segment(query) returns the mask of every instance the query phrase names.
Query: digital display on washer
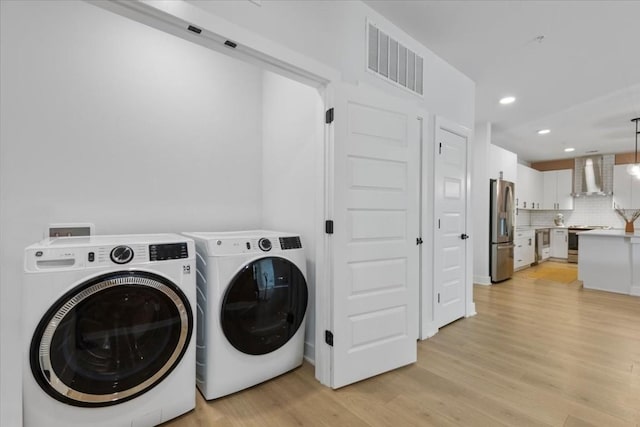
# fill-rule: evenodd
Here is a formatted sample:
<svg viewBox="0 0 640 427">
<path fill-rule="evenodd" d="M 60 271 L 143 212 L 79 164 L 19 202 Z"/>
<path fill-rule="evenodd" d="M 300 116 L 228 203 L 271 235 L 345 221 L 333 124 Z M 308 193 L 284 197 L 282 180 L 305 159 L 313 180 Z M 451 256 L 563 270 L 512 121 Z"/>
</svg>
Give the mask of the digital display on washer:
<svg viewBox="0 0 640 427">
<path fill-rule="evenodd" d="M 294 237 L 280 237 L 279 239 L 281 246 L 283 250 L 293 249 L 297 249 L 302 248 L 300 237 L 296 236 Z"/>
<path fill-rule="evenodd" d="M 182 243 L 168 244 L 157 244 L 149 246 L 149 251 L 150 261 L 160 261 L 177 259 L 188 258 L 187 242 Z"/>
</svg>

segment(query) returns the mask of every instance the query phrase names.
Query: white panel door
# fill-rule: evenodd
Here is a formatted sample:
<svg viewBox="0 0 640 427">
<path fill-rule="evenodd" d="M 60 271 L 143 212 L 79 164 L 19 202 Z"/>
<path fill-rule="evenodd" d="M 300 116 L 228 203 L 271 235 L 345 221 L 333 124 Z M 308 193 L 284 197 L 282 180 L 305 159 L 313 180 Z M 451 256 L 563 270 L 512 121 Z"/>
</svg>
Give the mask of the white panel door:
<svg viewBox="0 0 640 427">
<path fill-rule="evenodd" d="M 419 124 L 416 107 L 407 101 L 394 98 L 371 88 L 343 85 L 336 91 L 333 156 L 333 208 L 334 234 L 330 237 L 333 263 L 332 292 L 332 320 L 333 346 L 331 350 L 331 387 L 337 388 L 412 363 L 416 361 L 419 314 L 418 224 L 419 204 Z"/>
<path fill-rule="evenodd" d="M 435 208 L 434 259 L 434 286 L 435 294 L 434 315 L 436 324 L 440 327 L 464 316 L 466 300 L 466 246 L 468 241 L 466 236 L 467 194 L 467 136 L 440 124 L 436 126 L 435 147 Z"/>
</svg>

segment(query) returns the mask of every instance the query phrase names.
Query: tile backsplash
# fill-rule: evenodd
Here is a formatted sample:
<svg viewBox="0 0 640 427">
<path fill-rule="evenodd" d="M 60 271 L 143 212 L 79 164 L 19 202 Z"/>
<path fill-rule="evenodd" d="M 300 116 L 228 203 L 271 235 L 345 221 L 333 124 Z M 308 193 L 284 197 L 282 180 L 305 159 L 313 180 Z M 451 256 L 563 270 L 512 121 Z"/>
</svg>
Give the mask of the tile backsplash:
<svg viewBox="0 0 640 427">
<path fill-rule="evenodd" d="M 559 212 L 563 213 L 565 225 L 588 225 L 609 226 L 622 229 L 625 224 L 623 219 L 614 211 L 613 207 L 612 196 L 593 196 L 591 197 L 579 197 L 574 199 L 574 210 L 565 210 L 525 211 L 519 210 L 517 219 L 519 225 L 548 225 L 552 226 L 555 215 Z M 526 224 L 527 214 L 529 217 L 529 224 Z"/>
<path fill-rule="evenodd" d="M 516 219 L 516 226 L 526 226 L 533 225 L 531 221 L 531 211 L 527 210 L 519 209 L 517 210 Z"/>
</svg>

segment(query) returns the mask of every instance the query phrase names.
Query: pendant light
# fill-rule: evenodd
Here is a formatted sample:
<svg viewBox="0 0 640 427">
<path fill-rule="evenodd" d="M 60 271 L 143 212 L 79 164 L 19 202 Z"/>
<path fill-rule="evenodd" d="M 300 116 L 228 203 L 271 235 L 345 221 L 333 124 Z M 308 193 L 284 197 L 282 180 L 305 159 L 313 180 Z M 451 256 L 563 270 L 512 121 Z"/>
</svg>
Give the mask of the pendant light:
<svg viewBox="0 0 640 427">
<path fill-rule="evenodd" d="M 640 163 L 638 163 L 638 134 L 640 133 L 638 127 L 638 122 L 640 121 L 640 117 L 630 120 L 635 123 L 635 152 L 634 163 L 627 166 L 627 172 L 631 175 L 635 176 L 640 180 Z"/>
</svg>

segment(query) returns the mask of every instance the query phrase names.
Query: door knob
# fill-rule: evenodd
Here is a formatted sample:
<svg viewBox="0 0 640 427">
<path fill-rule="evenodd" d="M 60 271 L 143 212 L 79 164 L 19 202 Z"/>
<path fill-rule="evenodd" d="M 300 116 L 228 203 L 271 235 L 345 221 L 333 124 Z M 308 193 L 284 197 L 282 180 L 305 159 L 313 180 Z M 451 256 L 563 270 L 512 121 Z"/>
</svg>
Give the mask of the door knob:
<svg viewBox="0 0 640 427">
<path fill-rule="evenodd" d="M 460 238 L 463 240 L 465 240 L 469 238 L 469 236 L 468 235 L 463 233 L 464 234 L 461 234 Z"/>
</svg>

